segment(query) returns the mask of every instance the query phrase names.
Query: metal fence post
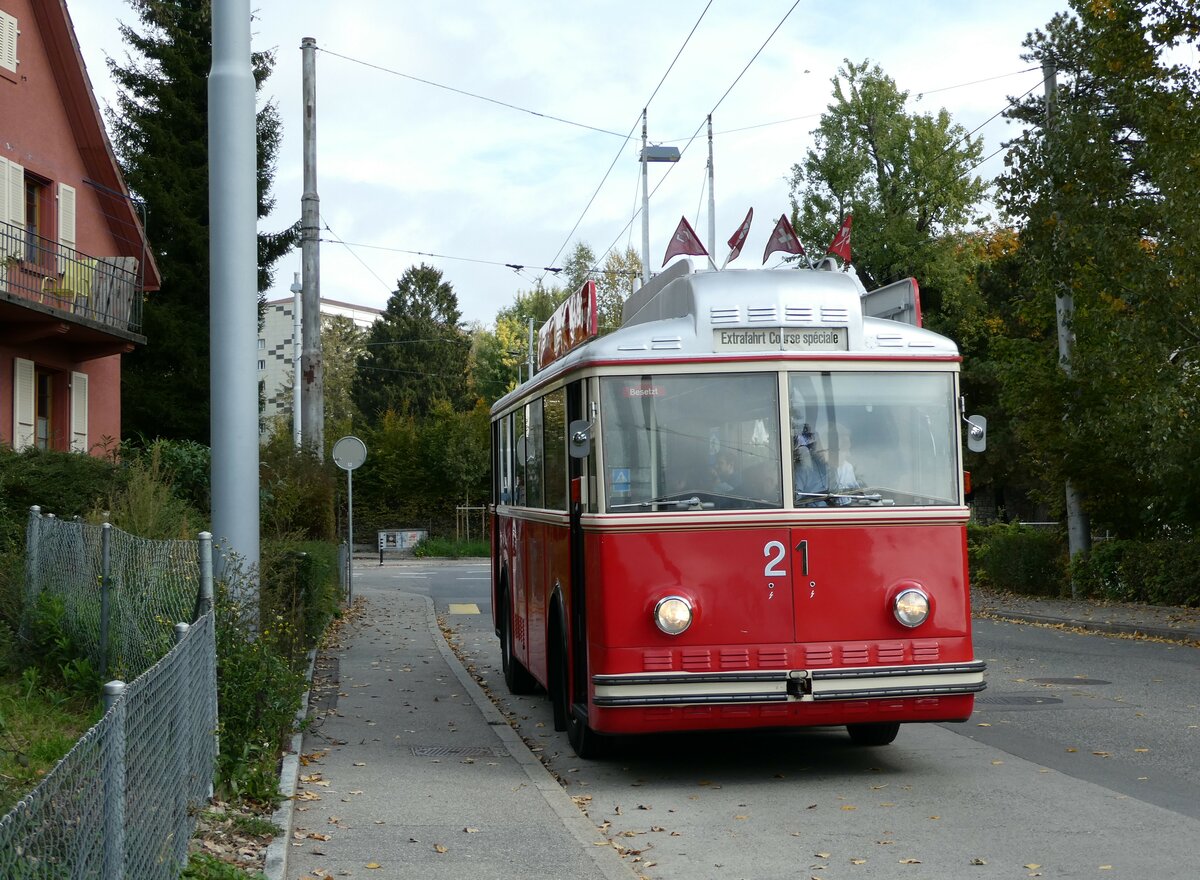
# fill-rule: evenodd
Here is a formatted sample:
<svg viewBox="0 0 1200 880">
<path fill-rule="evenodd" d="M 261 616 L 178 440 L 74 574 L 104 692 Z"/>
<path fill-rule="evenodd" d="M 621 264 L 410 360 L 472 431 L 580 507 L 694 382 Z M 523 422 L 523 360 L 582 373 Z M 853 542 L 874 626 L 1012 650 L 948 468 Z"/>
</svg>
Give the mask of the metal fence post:
<svg viewBox="0 0 1200 880">
<path fill-rule="evenodd" d="M 101 580 L 100 643 L 101 677 L 106 679 L 108 670 L 108 656 L 111 577 L 111 533 L 112 527 L 110 523 L 105 522 L 102 526 L 101 539 Z"/>
<path fill-rule="evenodd" d="M 21 635 L 27 642 L 31 635 L 30 626 L 34 604 L 40 585 L 40 539 L 41 509 L 37 504 L 30 507 L 27 531 L 26 566 L 26 583 L 25 606 L 22 614 Z"/>
<path fill-rule="evenodd" d="M 125 759 L 126 745 L 126 702 L 120 699 L 126 688 L 125 682 L 115 680 L 105 684 L 103 688 L 105 713 L 111 712 L 111 724 L 107 732 L 108 744 L 103 769 L 105 831 L 104 840 L 104 869 L 103 876 L 117 878 L 125 876 L 125 799 L 126 777 Z"/>
<path fill-rule="evenodd" d="M 192 666 L 187 652 L 179 647 L 189 632 L 190 624 L 183 622 L 174 624 L 173 639 L 176 650 L 173 659 L 173 684 L 170 702 L 170 714 L 172 729 L 172 753 L 174 766 L 178 770 L 173 835 L 176 856 L 186 862 L 188 841 L 191 835 L 188 826 L 188 812 L 191 795 L 194 789 L 193 778 L 196 773 L 196 763 L 191 746 L 192 738 L 188 728 L 189 712 L 195 686 L 192 680 Z"/>
<path fill-rule="evenodd" d="M 193 622 L 213 607 L 213 576 L 212 533 L 204 531 L 198 534 L 198 546 L 200 581 L 196 606 L 193 616 Z"/>
</svg>

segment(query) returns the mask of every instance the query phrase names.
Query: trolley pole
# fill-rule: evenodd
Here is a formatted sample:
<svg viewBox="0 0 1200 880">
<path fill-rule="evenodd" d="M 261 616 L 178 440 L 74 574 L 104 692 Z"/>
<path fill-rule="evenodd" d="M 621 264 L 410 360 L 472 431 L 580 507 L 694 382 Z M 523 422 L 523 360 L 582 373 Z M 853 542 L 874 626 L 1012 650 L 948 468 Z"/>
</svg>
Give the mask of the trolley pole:
<svg viewBox="0 0 1200 880">
<path fill-rule="evenodd" d="M 710 258 L 714 257 L 716 253 L 715 211 L 714 164 L 712 118 L 710 113 L 707 120 L 708 152 L 708 248 Z"/>
<path fill-rule="evenodd" d="M 649 209 L 648 190 L 647 135 L 647 110 L 644 108 L 642 116 L 642 147 L 641 151 L 642 179 L 642 244 L 643 284 L 648 283 L 651 277 L 649 255 L 649 224 L 648 213 Z"/>
</svg>

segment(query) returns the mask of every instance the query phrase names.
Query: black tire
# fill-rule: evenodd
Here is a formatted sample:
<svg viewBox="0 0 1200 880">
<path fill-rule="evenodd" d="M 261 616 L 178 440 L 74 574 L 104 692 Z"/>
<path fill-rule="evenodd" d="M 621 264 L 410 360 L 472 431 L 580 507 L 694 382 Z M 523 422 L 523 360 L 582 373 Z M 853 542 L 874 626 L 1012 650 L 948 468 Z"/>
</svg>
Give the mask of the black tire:
<svg viewBox="0 0 1200 880">
<path fill-rule="evenodd" d="M 853 745 L 870 747 L 888 745 L 894 741 L 898 733 L 900 724 L 896 723 L 876 723 L 854 724 L 847 725 L 847 730 Z"/>
<path fill-rule="evenodd" d="M 507 591 L 502 594 L 501 605 L 501 631 L 500 635 L 502 671 L 505 683 L 510 693 L 514 695 L 524 695 L 534 692 L 537 682 L 520 661 L 513 656 L 512 622 Z"/>
<path fill-rule="evenodd" d="M 558 629 L 558 648 L 556 658 L 557 671 L 554 677 L 554 713 L 556 730 L 566 730 L 569 743 L 577 756 L 583 759 L 597 759 L 607 754 L 611 744 L 610 738 L 596 732 L 582 719 L 572 711 L 567 643 L 565 633 L 565 628 L 560 625 Z"/>
</svg>

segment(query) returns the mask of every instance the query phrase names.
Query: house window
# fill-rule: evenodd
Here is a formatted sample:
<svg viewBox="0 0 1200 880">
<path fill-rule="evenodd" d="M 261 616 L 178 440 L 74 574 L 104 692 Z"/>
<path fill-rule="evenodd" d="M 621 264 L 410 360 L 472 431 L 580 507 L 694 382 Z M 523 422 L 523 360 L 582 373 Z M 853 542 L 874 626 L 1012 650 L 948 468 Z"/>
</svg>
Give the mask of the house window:
<svg viewBox="0 0 1200 880">
<path fill-rule="evenodd" d="M 25 180 L 25 261 L 32 264 L 37 264 L 41 262 L 40 256 L 41 246 L 40 238 L 45 236 L 44 219 L 44 208 L 46 188 L 43 183 L 27 174 Z"/>
<path fill-rule="evenodd" d="M 263 338 L 258 338 L 257 342 L 257 346 L 259 350 L 265 350 L 266 344 L 266 340 Z"/>
<path fill-rule="evenodd" d="M 17 42 L 19 33 L 18 20 L 10 14 L 0 11 L 0 69 L 16 73 L 18 64 L 17 49 Z"/>
<path fill-rule="evenodd" d="M 266 362 L 263 358 L 258 361 L 258 370 L 262 371 L 266 369 Z"/>
<path fill-rule="evenodd" d="M 45 450 L 49 449 L 54 426 L 52 417 L 53 397 L 53 374 L 39 369 L 35 373 L 36 378 L 35 413 L 35 429 L 34 444 L 38 449 Z"/>
</svg>

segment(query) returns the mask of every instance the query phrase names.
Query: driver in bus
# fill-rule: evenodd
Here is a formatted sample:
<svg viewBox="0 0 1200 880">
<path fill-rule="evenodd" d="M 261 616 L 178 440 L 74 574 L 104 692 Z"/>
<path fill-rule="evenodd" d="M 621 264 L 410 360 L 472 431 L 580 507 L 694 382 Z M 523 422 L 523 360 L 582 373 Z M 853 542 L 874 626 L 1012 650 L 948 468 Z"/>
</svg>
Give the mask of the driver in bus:
<svg viewBox="0 0 1200 880">
<path fill-rule="evenodd" d="M 793 447 L 795 503 L 800 506 L 826 506 L 825 496 L 828 491 L 827 462 L 825 455 L 819 449 L 817 435 L 806 422 L 800 431 L 794 435 Z"/>
</svg>

